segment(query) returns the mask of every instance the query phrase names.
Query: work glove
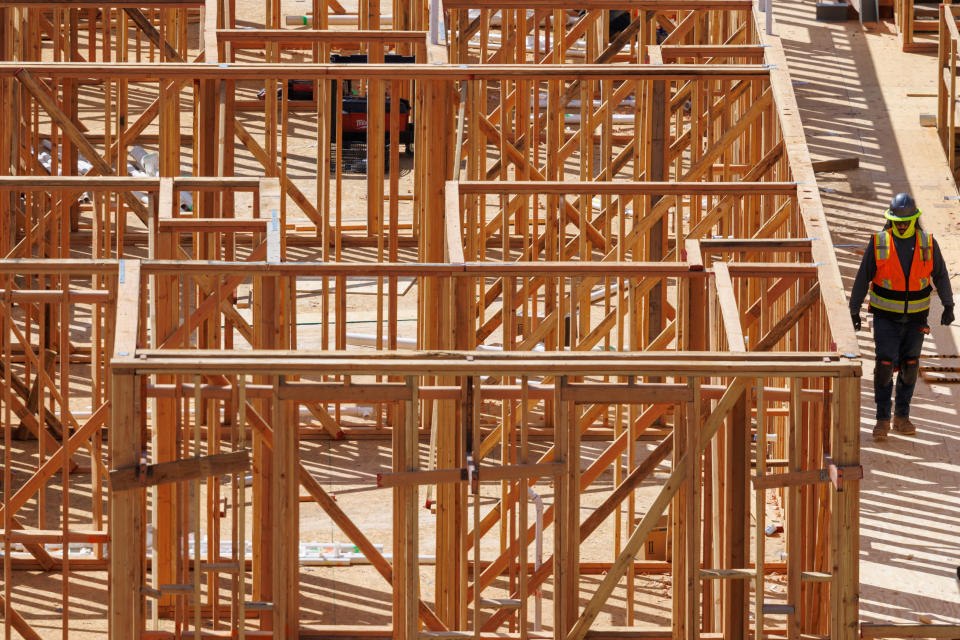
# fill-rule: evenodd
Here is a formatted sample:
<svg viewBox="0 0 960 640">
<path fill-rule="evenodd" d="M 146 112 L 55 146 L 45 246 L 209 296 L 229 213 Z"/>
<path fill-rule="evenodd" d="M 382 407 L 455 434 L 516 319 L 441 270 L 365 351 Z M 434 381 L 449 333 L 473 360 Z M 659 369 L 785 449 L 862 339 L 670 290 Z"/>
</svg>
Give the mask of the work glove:
<svg viewBox="0 0 960 640">
<path fill-rule="evenodd" d="M 955 319 L 954 311 L 954 307 L 952 305 L 944 307 L 944 309 L 941 318 L 941 325 L 950 325 Z"/>
<path fill-rule="evenodd" d="M 860 331 L 862 326 L 860 315 L 857 313 L 851 313 L 851 318 L 855 331 Z M 952 319 L 952 313 L 951 316 Z"/>
</svg>

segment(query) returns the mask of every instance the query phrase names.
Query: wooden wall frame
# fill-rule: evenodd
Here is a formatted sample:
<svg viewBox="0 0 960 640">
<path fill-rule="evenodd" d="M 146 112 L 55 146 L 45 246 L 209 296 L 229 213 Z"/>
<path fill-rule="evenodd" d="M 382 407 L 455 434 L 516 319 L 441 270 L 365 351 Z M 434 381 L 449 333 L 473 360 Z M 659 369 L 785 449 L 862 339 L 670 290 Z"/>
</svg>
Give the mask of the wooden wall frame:
<svg viewBox="0 0 960 640">
<path fill-rule="evenodd" d="M 239 30 L 231 0 L 73 3 L 15 0 L 0 8 L 0 290 L 3 300 L 4 452 L 16 419 L 35 425 L 44 452 L 25 485 L 14 487 L 6 465 L 3 480 L 3 625 L 31 639 L 36 635 L 14 596 L 15 571 L 39 568 L 63 574 L 63 625 L 71 623 L 70 571 L 110 568 L 109 629 L 112 639 L 177 637 L 159 625 L 162 613 L 194 637 L 394 636 L 402 638 L 517 637 L 748 637 L 759 632 L 853 639 L 857 632 L 859 361 L 839 276 L 782 51 L 766 42 L 744 0 L 555 3 L 449 0 L 447 50 L 427 43 L 425 5 L 394 1 L 391 31 L 378 3 L 360 1 L 354 31 L 330 29 L 346 11 L 334 0 L 312 0 L 311 29 L 282 30 L 279 2 L 267 2 L 263 29 Z M 392 629 L 309 629 L 299 621 L 296 546 L 301 485 L 391 584 Z M 391 466 L 380 481 L 393 492 L 393 560 L 389 563 L 299 461 L 300 439 L 360 437 L 363 430 L 391 439 Z M 350 79 L 369 95 L 402 96 L 413 104 L 415 146 L 410 195 L 400 192 L 398 140 L 385 141 L 400 121 L 379 99 L 369 105 L 365 220 L 343 220 L 341 162 L 330 168 L 331 139 L 338 135 L 337 85 Z M 88 474 L 109 508 L 90 514 L 90 530 L 15 520 L 18 511 L 57 470 L 68 487 L 71 474 Z M 269 527 L 230 532 L 237 544 L 253 537 L 253 559 L 199 554 L 200 524 L 219 521 L 210 502 L 226 474 L 237 493 L 252 462 L 252 519 Z M 556 561 L 527 572 L 530 514 L 519 494 L 548 477 L 557 489 L 550 513 Z M 436 484 L 438 562 L 434 603 L 419 597 L 417 486 Z M 357 352 L 347 340 L 349 282 L 369 278 L 377 293 L 375 352 Z M 671 627 L 645 628 L 633 611 L 638 577 L 647 571 L 672 575 Z M 788 561 L 770 564 L 763 554 L 764 491 L 777 491 L 786 510 Z M 288 166 L 291 114 L 311 119 L 315 179 L 298 179 Z M 298 286 L 319 282 L 322 351 L 307 350 L 298 322 Z M 77 417 L 69 406 L 72 364 L 88 352 L 97 381 L 92 415 Z M 614 511 L 628 520 L 612 539 L 610 561 L 582 559 L 581 544 Z M 668 510 L 672 563 L 634 562 L 657 518 Z M 416 350 L 398 353 L 400 283 L 416 292 Z M 554 628 L 549 635 L 529 629 L 529 596 L 551 579 Z M 88 560 L 52 557 L 42 544 L 83 537 L 106 545 L 111 551 Z M 581 493 L 611 466 L 616 483 L 593 516 L 580 517 Z M 157 149 L 159 177 L 126 177 L 129 146 Z M 379 407 L 368 429 L 342 429 L 338 411 L 361 398 Z M 649 510 L 637 507 L 633 490 L 663 462 L 670 474 Z M 596 617 L 618 588 L 625 593 L 625 629 L 598 630 Z M 95 316 L 89 348 L 68 333 L 78 307 Z M 787 597 L 770 603 L 761 596 L 770 570 L 787 573 Z M 283 94 L 288 79 L 312 80 L 316 99 L 297 105 Z M 510 518 L 517 530 L 490 560 L 477 551 Z M 610 9 L 631 11 L 631 25 L 611 42 L 604 32 Z M 581 469 L 581 440 L 588 437 L 607 442 L 598 462 Z M 607 573 L 581 609 L 578 577 L 592 571 Z M 332 51 L 366 53 L 365 65 L 330 65 Z M 227 599 L 205 593 L 202 580 L 230 579 Z M 87 471 L 70 463 L 76 450 L 90 451 L 97 464 Z M 527 446 L 536 437 L 551 443 L 551 453 L 536 461 Z M 421 469 L 419 439 L 433 439 L 434 461 Z M 99 90 L 104 108 L 81 111 L 79 98 Z M 390 52 L 414 55 L 416 64 L 381 64 Z M 509 583 L 509 598 L 488 597 L 493 579 Z M 635 460 L 640 436 L 656 444 L 645 460 Z M 480 420 L 483 402 L 496 406 L 492 428 Z M 157 524 L 154 553 L 147 554 L 146 523 Z M 50 171 L 37 158 L 44 139 L 50 142 Z M 237 175 L 240 157 L 253 159 L 253 175 Z M 263 110 L 263 132 L 244 125 Z M 193 210 L 181 210 L 180 193 L 191 195 Z M 481 486 L 496 506 L 480 505 Z M 565 9 L 585 10 L 567 22 Z M 93 168 L 81 176 L 81 155 Z"/>
</svg>

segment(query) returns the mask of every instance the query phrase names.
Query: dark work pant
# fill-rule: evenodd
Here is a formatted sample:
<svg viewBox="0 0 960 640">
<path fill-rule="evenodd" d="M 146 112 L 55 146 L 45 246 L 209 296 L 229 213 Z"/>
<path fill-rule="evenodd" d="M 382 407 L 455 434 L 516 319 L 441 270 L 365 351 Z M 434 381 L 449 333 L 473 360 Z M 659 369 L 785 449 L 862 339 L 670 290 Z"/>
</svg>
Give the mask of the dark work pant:
<svg viewBox="0 0 960 640">
<path fill-rule="evenodd" d="M 894 385 L 891 374 L 882 374 L 883 367 L 899 368 L 896 381 L 895 404 L 895 416 L 909 416 L 910 404 L 915 388 L 916 378 L 904 382 L 904 369 L 907 362 L 917 360 L 921 352 L 927 326 L 926 319 L 901 323 L 879 315 L 874 315 L 874 332 L 876 363 L 874 379 L 874 386 L 877 420 L 891 420 L 891 394 Z"/>
</svg>

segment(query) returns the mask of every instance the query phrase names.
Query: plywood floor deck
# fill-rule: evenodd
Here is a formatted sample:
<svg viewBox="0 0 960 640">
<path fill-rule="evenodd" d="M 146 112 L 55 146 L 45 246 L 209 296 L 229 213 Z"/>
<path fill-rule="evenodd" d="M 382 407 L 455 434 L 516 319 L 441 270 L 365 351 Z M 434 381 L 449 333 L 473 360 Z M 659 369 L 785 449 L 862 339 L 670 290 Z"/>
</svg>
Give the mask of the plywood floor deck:
<svg viewBox="0 0 960 640">
<path fill-rule="evenodd" d="M 828 23 L 814 21 L 814 1 L 776 4 L 777 34 L 787 55 L 810 151 L 814 160 L 858 156 L 860 169 L 817 175 L 846 290 L 850 291 L 868 234 L 881 226 L 881 215 L 891 197 L 902 190 L 913 193 L 923 213 L 923 225 L 937 237 L 955 286 L 960 265 L 960 202 L 934 128 L 920 127 L 919 115 L 936 113 L 936 54 L 903 54 L 891 22 L 861 25 L 856 22 Z M 864 305 L 864 329 L 858 334 L 865 369 L 861 388 L 862 416 L 861 439 L 865 477 L 862 485 L 860 547 L 861 594 L 860 605 L 862 622 L 960 623 L 960 586 L 956 574 L 960 553 L 960 386 L 918 384 L 911 415 L 919 431 L 915 437 L 892 437 L 883 443 L 874 443 L 870 434 L 875 421 L 872 382 L 873 341 Z M 958 354 L 960 327 L 939 327 L 941 304 L 935 297 L 924 354 Z"/>
</svg>

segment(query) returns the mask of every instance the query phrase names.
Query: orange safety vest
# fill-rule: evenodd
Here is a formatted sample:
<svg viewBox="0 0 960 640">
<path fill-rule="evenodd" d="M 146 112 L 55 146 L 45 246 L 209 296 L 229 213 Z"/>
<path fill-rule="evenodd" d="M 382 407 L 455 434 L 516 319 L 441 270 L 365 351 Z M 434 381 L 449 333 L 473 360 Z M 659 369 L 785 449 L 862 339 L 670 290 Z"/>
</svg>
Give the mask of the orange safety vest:
<svg viewBox="0 0 960 640">
<path fill-rule="evenodd" d="M 918 229 L 915 234 L 916 245 L 908 278 L 904 273 L 892 237 L 892 232 L 888 229 L 876 234 L 874 240 L 875 259 L 877 269 L 870 289 L 870 305 L 873 310 L 880 310 L 897 314 L 909 314 L 926 313 L 930 308 L 931 278 L 933 267 L 933 235 Z"/>
</svg>

